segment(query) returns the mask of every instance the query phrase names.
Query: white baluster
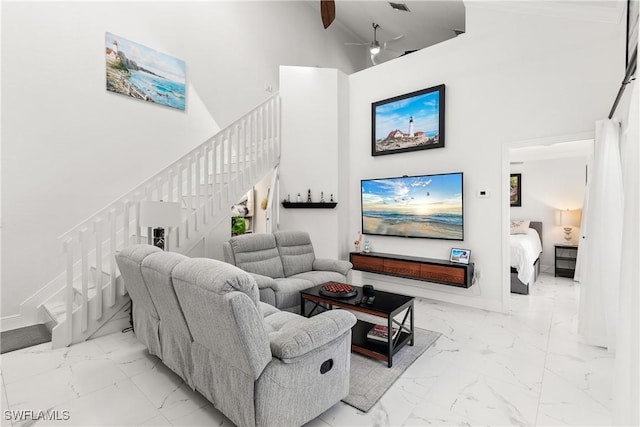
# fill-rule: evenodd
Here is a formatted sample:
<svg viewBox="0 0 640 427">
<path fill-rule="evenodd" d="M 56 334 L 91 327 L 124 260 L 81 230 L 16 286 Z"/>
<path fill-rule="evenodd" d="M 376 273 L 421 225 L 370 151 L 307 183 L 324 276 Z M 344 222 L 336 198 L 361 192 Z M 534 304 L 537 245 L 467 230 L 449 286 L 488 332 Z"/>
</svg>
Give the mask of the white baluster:
<svg viewBox="0 0 640 427">
<path fill-rule="evenodd" d="M 88 250 L 86 236 L 87 228 L 82 228 L 79 233 L 80 248 L 81 254 L 81 305 L 80 309 L 81 317 L 80 321 L 81 323 L 81 331 L 84 332 L 88 329 L 88 289 L 89 277 L 88 254 Z"/>
<path fill-rule="evenodd" d="M 96 243 L 95 250 L 95 260 L 96 264 L 95 271 L 96 305 L 95 306 L 96 309 L 95 314 L 95 320 L 101 319 L 102 315 L 103 302 L 102 300 L 103 280 L 102 257 L 102 231 L 103 225 L 102 220 L 99 218 L 94 221 L 94 230 Z"/>
<path fill-rule="evenodd" d="M 140 204 L 141 196 L 140 192 L 136 192 L 134 195 L 135 204 L 134 202 L 134 210 L 135 232 L 134 230 L 135 236 L 134 243 L 138 244 L 142 243 L 141 231 L 140 218 Z"/>
<path fill-rule="evenodd" d="M 130 245 L 130 208 L 131 202 L 128 200 L 124 200 L 123 203 L 124 210 L 123 213 L 123 247 L 126 247 Z"/>
<path fill-rule="evenodd" d="M 63 243 L 63 249 L 65 253 L 66 263 L 66 313 L 65 336 L 64 345 L 68 346 L 72 343 L 73 333 L 73 309 L 74 291 L 73 287 L 74 275 L 73 270 L 74 260 L 72 244 L 74 240 L 70 237 L 67 237 Z"/>
<path fill-rule="evenodd" d="M 240 168 L 240 162 L 239 141 L 240 137 L 239 132 L 239 126 L 237 123 L 234 127 L 233 147 L 236 153 L 234 162 L 235 164 L 235 173 L 234 171 L 235 179 L 233 191 L 233 195 L 238 194 L 240 184 L 239 180 Z M 232 203 L 236 203 L 236 200 L 233 200 Z"/>
<path fill-rule="evenodd" d="M 253 160 L 254 176 L 258 177 L 259 175 L 258 165 L 259 159 L 258 145 L 257 136 L 257 121 L 258 123 L 257 116 L 257 111 L 254 111 L 252 119 L 252 147 L 254 155 L 253 156 Z"/>
<path fill-rule="evenodd" d="M 209 182 L 209 153 L 207 144 L 205 144 L 203 148 L 203 162 L 204 160 L 203 168 L 204 194 L 203 222 L 206 224 L 211 213 L 210 205 Z"/>
<path fill-rule="evenodd" d="M 182 163 L 179 163 L 177 167 L 178 172 L 177 177 L 177 201 L 183 206 L 184 201 L 183 200 L 183 176 L 184 172 Z M 175 247 L 178 248 L 181 246 L 181 231 L 185 229 L 181 220 L 180 223 L 176 230 L 176 234 Z"/>
<path fill-rule="evenodd" d="M 226 202 L 227 204 L 231 203 L 230 200 L 231 173 L 231 135 L 230 130 L 227 130 L 225 140 L 225 165 L 227 170 L 226 173 Z"/>
<path fill-rule="evenodd" d="M 276 154 L 278 159 L 280 158 L 281 152 L 280 154 L 281 142 L 281 106 L 280 99 L 278 96 L 276 99 L 277 125 L 277 133 Z"/>
<path fill-rule="evenodd" d="M 163 181 L 162 177 L 157 177 L 156 180 L 156 184 L 157 198 L 154 200 L 161 201 L 164 199 L 163 182 Z"/>
<path fill-rule="evenodd" d="M 267 156 L 267 167 L 270 167 L 272 162 L 271 149 L 272 116 L 271 105 L 268 101 L 265 106 L 266 120 L 265 119 L 266 124 L 265 129 L 266 146 Z"/>
<path fill-rule="evenodd" d="M 195 175 L 194 179 L 195 183 L 195 204 L 196 208 L 195 215 L 194 228 L 196 232 L 198 231 L 202 222 L 202 203 L 200 195 L 201 172 L 200 159 L 200 153 L 196 152 L 194 155 L 195 159 Z"/>
<path fill-rule="evenodd" d="M 217 203 L 220 203 L 217 193 L 218 189 L 217 179 L 220 173 L 219 160 L 218 151 L 220 146 L 218 137 L 213 139 L 212 158 L 212 215 L 215 215 L 218 209 Z"/>
<path fill-rule="evenodd" d="M 245 157 L 244 155 L 245 165 L 244 170 L 248 177 L 249 182 L 253 185 L 253 179 L 251 158 L 250 135 L 250 120 L 243 120 L 244 134 L 244 145 Z"/>
<path fill-rule="evenodd" d="M 193 196 L 192 175 L 193 171 L 192 161 L 191 157 L 187 157 L 187 180 L 188 210 L 187 218 L 185 230 L 185 238 L 188 240 L 190 237 L 191 231 L 191 227 L 193 215 Z"/>
<path fill-rule="evenodd" d="M 109 272 L 110 276 L 111 287 L 109 291 L 109 299 L 108 303 L 109 307 L 113 307 L 116 302 L 116 291 L 117 283 L 116 278 L 117 266 L 115 258 L 116 252 L 116 222 L 117 212 L 113 207 L 108 213 L 109 231 L 110 253 L 109 259 L 110 263 L 110 268 Z"/>
</svg>

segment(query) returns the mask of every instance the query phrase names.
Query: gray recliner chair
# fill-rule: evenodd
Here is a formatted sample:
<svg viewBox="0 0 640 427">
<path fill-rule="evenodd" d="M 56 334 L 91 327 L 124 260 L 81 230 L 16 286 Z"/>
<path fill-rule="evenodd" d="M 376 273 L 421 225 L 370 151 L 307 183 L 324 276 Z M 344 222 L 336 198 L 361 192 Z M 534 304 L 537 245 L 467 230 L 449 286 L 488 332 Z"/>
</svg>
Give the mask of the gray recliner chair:
<svg viewBox="0 0 640 427">
<path fill-rule="evenodd" d="M 271 308 L 267 313 L 261 308 L 258 289 L 254 279 L 247 273 L 231 265 L 210 259 L 189 259 L 177 264 L 172 273 L 174 288 L 193 338 L 194 378 L 196 389 L 238 426 L 297 426 L 308 422 L 348 395 L 349 383 L 351 330 L 356 320 L 352 313 L 342 310 L 328 311 L 309 318 Z"/>
<path fill-rule="evenodd" d="M 115 256 L 117 264 L 122 276 L 126 290 L 129 294 L 132 301 L 132 316 L 134 329 L 137 339 L 143 343 L 147 348 L 150 354 L 162 357 L 162 353 L 159 333 L 160 321 L 159 316 L 143 277 L 141 267 L 143 260 L 151 254 L 162 252 L 159 248 L 149 245 L 135 245 L 123 249 Z"/>
<path fill-rule="evenodd" d="M 143 277 L 159 316 L 159 334 L 161 345 L 161 358 L 164 364 L 185 380 L 190 387 L 194 390 L 192 351 L 192 338 L 175 292 L 172 280 L 173 269 L 180 263 L 189 258 L 177 253 L 160 251 L 149 255 L 142 260 L 141 269 Z"/>
<path fill-rule="evenodd" d="M 260 300 L 283 310 L 299 312 L 300 304 L 300 291 L 330 281 L 347 282 L 347 276 L 352 267 L 351 263 L 343 260 L 323 258 L 316 258 L 309 234 L 301 231 L 278 231 L 272 234 L 266 233 L 249 234 L 232 237 L 229 241 L 223 243 L 225 261 L 251 274 L 257 283 L 260 295 Z"/>
</svg>

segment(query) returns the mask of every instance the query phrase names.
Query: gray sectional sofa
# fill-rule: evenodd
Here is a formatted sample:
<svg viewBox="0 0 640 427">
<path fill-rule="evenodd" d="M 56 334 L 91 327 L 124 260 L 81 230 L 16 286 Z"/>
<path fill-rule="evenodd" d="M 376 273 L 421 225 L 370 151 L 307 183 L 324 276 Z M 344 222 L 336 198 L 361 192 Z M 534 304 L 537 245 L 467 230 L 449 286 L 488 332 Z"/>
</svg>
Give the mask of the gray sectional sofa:
<svg viewBox="0 0 640 427">
<path fill-rule="evenodd" d="M 209 259 L 188 258 L 175 253 L 164 252 L 150 245 L 134 245 L 119 252 L 116 257 L 124 282 L 133 302 L 133 321 L 137 338 L 188 384 L 207 398 L 219 410 L 238 426 L 298 426 L 312 420 L 348 394 L 349 384 L 351 328 L 355 323 L 355 316 L 344 310 L 327 311 L 311 318 L 280 310 L 259 300 L 258 286 L 251 275 L 227 263 Z"/>
<path fill-rule="evenodd" d="M 347 261 L 334 259 L 316 258 L 310 238 L 308 233 L 300 231 L 278 231 L 272 234 L 266 233 L 249 234 L 232 237 L 228 242 L 223 243 L 225 261 L 236 266 L 252 275 L 257 282 L 260 294 L 260 300 L 283 310 L 299 312 L 300 304 L 300 291 L 329 281 L 346 282 L 348 273 L 352 268 L 352 264 Z"/>
</svg>

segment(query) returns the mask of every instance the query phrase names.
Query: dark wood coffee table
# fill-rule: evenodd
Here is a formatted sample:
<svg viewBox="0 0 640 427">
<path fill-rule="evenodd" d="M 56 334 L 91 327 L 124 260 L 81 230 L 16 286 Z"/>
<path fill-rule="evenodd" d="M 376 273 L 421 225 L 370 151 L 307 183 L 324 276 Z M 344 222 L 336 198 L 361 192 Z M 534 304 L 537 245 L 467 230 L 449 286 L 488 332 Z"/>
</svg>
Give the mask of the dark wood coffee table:
<svg viewBox="0 0 640 427">
<path fill-rule="evenodd" d="M 357 291 L 357 295 L 349 298 L 338 298 L 321 295 L 319 292 L 323 285 L 319 285 L 299 292 L 301 296 L 301 314 L 305 316 L 305 304 L 307 300 L 315 303 L 307 318 L 311 316 L 320 304 L 325 304 L 328 308 L 339 307 L 350 310 L 369 314 L 383 318 L 387 320 L 387 327 L 390 332 L 395 325 L 399 330 L 394 340 L 390 333 L 387 342 L 369 340 L 366 335 L 375 324 L 360 320 L 352 327 L 352 351 L 380 360 L 387 362 L 388 367 L 392 367 L 393 355 L 399 351 L 405 344 L 414 345 L 414 297 L 377 290 L 375 290 L 375 302 L 370 305 L 360 303 L 363 295 L 361 287 L 353 286 Z M 394 317 L 401 313 L 406 310 L 402 322 L 398 322 Z"/>
</svg>

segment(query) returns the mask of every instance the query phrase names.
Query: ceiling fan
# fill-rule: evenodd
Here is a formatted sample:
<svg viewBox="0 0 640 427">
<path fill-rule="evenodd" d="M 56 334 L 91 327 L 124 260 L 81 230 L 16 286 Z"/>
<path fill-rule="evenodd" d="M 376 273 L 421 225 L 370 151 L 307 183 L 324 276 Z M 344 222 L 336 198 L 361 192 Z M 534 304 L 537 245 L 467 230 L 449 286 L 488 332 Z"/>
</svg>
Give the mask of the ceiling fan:
<svg viewBox="0 0 640 427">
<path fill-rule="evenodd" d="M 368 45 L 372 63 L 376 65 L 380 62 L 379 57 L 383 52 L 387 52 L 397 54 L 396 56 L 400 56 L 400 53 L 387 48 L 387 45 L 392 42 L 396 41 L 404 37 L 404 35 L 400 35 L 387 41 L 381 42 L 377 41 L 377 29 L 381 27 L 375 23 L 371 23 L 374 31 L 374 37 L 372 42 L 366 43 L 345 43 L 345 45 Z"/>
</svg>

